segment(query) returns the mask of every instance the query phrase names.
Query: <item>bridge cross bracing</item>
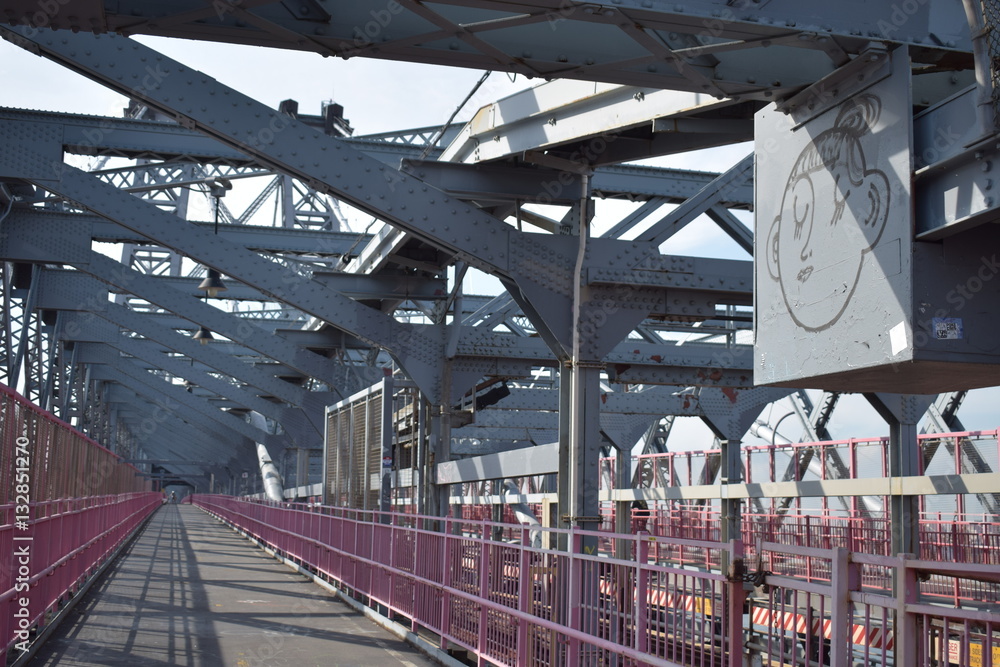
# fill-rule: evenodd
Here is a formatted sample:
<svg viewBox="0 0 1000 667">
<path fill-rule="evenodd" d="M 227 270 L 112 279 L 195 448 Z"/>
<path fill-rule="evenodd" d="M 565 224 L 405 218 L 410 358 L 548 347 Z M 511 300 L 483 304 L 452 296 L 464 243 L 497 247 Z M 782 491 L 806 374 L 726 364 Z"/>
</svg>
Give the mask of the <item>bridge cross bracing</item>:
<svg viewBox="0 0 1000 667">
<path fill-rule="evenodd" d="M 748 252 L 754 237 L 739 216 L 753 205 L 750 159 L 718 175 L 619 164 L 627 161 L 751 139 L 753 114 L 775 99 L 793 114 L 846 76 L 864 74 L 863 62 L 902 45 L 912 71 L 913 111 L 931 119 L 974 78 L 966 17 L 930 3 L 907 15 L 905 36 L 891 11 L 820 21 L 784 3 L 701 3 L 683 7 L 538 7 L 527 12 L 504 3 L 393 4 L 393 28 L 375 40 L 335 32 L 383 9 L 359 5 L 330 14 L 319 2 L 297 13 L 270 3 L 209 15 L 201 6 L 162 15 L 71 7 L 43 24 L 100 33 L 157 34 L 465 66 L 565 79 L 490 105 L 439 149 L 420 144 L 433 134 L 419 130 L 354 138 L 334 108 L 309 118 L 288 104 L 277 112 L 129 39 L 44 30 L 12 4 L 5 37 L 136 99 L 132 118 L 111 119 L 4 110 L 4 271 L 6 380 L 126 457 L 167 460 L 145 472 L 207 490 L 246 491 L 243 472 L 254 467 L 254 443 L 265 444 L 288 478 L 310 493 L 327 427 L 323 408 L 397 373 L 412 396 L 411 468 L 395 499 L 436 515 L 471 494 L 457 484 L 481 486 L 473 495 L 501 508 L 505 494 L 482 486 L 505 477 L 546 498 L 545 524 L 595 530 L 612 507 L 620 532 L 637 493 L 602 496 L 597 468 L 614 451 L 619 475 L 628 480 L 630 456 L 652 446 L 666 417 L 695 416 L 707 421 L 720 449 L 700 473 L 702 486 L 738 483 L 755 472 L 740 460 L 740 441 L 767 405 L 793 394 L 791 389 L 753 387 L 753 272 L 749 261 L 663 255 L 661 246 L 702 214 Z M 885 479 L 918 477 L 916 425 L 930 400 L 891 397 L 873 385 L 870 399 L 894 430 Z M 984 197 L 960 206 L 951 230 L 923 225 L 957 254 L 989 232 L 970 221 L 988 219 L 993 201 Z M 641 202 L 599 238 L 590 229 L 594 195 Z M 990 475 L 997 465 L 976 446 L 950 445 L 958 475 Z M 463 279 L 472 270 L 497 276 L 510 296 L 490 300 L 463 293 Z M 918 172 L 920 202 L 948 201 L 945 170 Z M 252 179 L 261 185 L 242 213 L 213 191 Z M 223 299 L 190 299 L 207 267 L 230 283 Z M 514 474 L 518 451 L 556 442 L 534 475 Z M 896 525 L 909 525 L 921 511 L 916 490 L 888 503 Z M 952 147 L 938 161 L 970 168 L 989 161 L 989 153 Z M 851 466 L 836 449 L 815 449 L 822 480 Z M 982 484 L 949 495 L 995 513 L 994 495 Z M 721 502 L 723 538 L 740 536 L 740 500 Z M 983 374 L 935 376 L 942 392 L 983 385 Z M 381 221 L 377 231 L 347 230 L 348 206 Z M 63 166 L 62 153 L 97 155 L 94 174 Z M 920 532 L 900 530 L 891 537 L 893 553 L 913 552 Z M 181 225 L 196 198 L 221 221 Z M 784 482 L 802 480 L 813 453 L 788 462 Z M 807 432 L 830 421 L 804 407 L 794 415 Z M 94 241 L 122 243 L 121 264 L 92 249 Z M 844 493 L 851 511 L 871 512 L 871 494 Z M 276 206 L 268 227 L 250 224 L 270 197 Z M 605 54 L 582 53 L 578 45 L 600 34 Z M 492 405 L 479 400 L 502 385 L 511 393 Z M 525 99 L 534 99 L 543 113 L 517 115 Z M 219 339 L 206 346 L 190 339 L 204 328 Z M 543 50 L 535 39 L 542 25 L 552 36 Z M 536 203 L 560 205 L 557 217 Z M 586 150 L 608 135 L 603 151 Z"/>
</svg>

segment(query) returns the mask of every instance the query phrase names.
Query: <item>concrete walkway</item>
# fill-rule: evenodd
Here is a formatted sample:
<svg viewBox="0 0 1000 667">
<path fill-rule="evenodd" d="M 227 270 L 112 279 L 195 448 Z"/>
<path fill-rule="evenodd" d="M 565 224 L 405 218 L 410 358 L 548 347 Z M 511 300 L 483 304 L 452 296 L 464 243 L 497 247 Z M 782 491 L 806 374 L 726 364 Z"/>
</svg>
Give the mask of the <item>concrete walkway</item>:
<svg viewBox="0 0 1000 667">
<path fill-rule="evenodd" d="M 166 505 L 157 511 L 141 534 L 77 606 L 30 663 L 34 666 L 223 667 L 399 666 L 422 667 L 437 664 L 387 631 L 356 613 L 310 581 L 288 569 L 197 508 L 187 505 Z"/>
</svg>

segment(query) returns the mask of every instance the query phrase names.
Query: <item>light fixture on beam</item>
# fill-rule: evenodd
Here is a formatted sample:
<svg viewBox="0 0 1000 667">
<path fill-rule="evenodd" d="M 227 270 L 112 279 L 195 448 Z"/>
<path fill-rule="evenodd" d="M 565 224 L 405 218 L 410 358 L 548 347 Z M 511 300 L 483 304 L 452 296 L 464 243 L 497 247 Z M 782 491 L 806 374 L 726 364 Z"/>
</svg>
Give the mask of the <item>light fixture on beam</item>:
<svg viewBox="0 0 1000 667">
<path fill-rule="evenodd" d="M 221 274 L 216 269 L 208 268 L 206 276 L 199 285 L 197 289 L 205 291 L 209 298 L 216 298 L 219 292 L 228 290 L 221 278 Z"/>
<path fill-rule="evenodd" d="M 196 333 L 194 334 L 193 339 L 199 341 L 203 345 L 214 339 L 214 337 L 209 329 L 204 326 L 200 326 Z"/>
</svg>

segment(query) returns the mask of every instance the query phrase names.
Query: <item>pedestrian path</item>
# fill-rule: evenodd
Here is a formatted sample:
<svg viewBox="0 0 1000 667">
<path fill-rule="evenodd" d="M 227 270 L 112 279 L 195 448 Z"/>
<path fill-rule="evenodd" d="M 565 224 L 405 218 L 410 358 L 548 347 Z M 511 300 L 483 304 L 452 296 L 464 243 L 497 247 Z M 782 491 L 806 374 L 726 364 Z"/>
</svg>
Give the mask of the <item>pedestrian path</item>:
<svg viewBox="0 0 1000 667">
<path fill-rule="evenodd" d="M 202 511 L 189 505 L 168 504 L 159 509 L 133 544 L 70 613 L 30 663 L 32 667 L 126 666 L 131 667 L 309 667 L 349 666 L 426 667 L 437 663 L 270 557 Z"/>
</svg>

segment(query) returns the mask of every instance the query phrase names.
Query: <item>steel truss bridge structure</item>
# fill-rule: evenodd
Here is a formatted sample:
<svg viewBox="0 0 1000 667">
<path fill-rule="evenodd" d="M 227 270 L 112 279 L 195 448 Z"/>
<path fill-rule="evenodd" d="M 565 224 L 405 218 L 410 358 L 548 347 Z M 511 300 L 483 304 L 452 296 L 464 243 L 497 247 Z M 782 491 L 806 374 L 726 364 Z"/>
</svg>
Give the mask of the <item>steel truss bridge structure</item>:
<svg viewBox="0 0 1000 667">
<path fill-rule="evenodd" d="M 924 0 L 887 5 L 781 0 L 648 0 L 507 2 L 482 0 L 127 2 L 0 2 L 0 37 L 131 99 L 122 118 L 0 108 L 0 380 L 4 385 L 2 480 L 17 480 L 16 446 L 27 429 L 64 434 L 31 440 L 34 459 L 52 462 L 51 484 L 31 499 L 33 525 L 52 527 L 64 500 L 98 517 L 104 506 L 126 518 L 54 553 L 52 569 L 102 539 L 108 547 L 56 583 L 30 616 L 37 629 L 154 508 L 150 486 L 195 490 L 194 503 L 314 576 L 359 594 L 487 664 L 742 665 L 746 655 L 776 664 L 1000 665 L 1000 477 L 997 432 L 967 432 L 958 415 L 968 390 L 997 385 L 997 206 L 992 168 L 998 154 L 999 9 L 986 0 Z M 485 106 L 468 123 L 357 136 L 336 103 L 308 115 L 292 99 L 272 108 L 130 38 L 153 35 L 516 73 L 545 82 Z M 862 393 L 888 425 L 886 439 L 837 440 L 828 428 L 842 394 Z M 715 225 L 746 254 L 742 259 L 665 255 L 664 244 L 695 223 Z M 753 152 L 720 174 L 647 165 L 649 159 L 753 141 Z M 682 445 L 670 436 L 679 416 L 703 419 L 715 441 Z M 593 225 L 595 198 L 630 202 L 629 210 L 606 228 Z M 479 297 L 467 288 L 477 271 L 498 278 L 504 293 Z M 72 465 L 115 482 L 80 486 L 57 470 Z M 3 495 L 5 531 L 15 534 L 17 490 Z M 13 575 L 0 581 L 0 604 L 13 604 Z M 781 429 L 768 407 L 780 404 L 792 420 Z M 0 625 L 8 650 L 17 627 Z"/>
</svg>

